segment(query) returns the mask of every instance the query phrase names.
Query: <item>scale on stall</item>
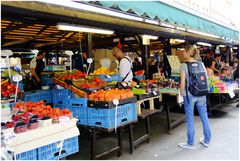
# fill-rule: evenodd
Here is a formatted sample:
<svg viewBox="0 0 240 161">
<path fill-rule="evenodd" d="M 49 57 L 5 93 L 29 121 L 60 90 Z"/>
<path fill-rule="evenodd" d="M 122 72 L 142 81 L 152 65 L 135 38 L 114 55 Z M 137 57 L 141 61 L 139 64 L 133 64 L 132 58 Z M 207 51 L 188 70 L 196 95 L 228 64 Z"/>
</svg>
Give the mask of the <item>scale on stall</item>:
<svg viewBox="0 0 240 161">
<path fill-rule="evenodd" d="M 11 79 L 10 65 L 10 61 L 9 57 L 13 55 L 13 52 L 10 50 L 2 50 L 1 52 L 1 56 L 5 56 L 7 61 L 8 70 L 9 74 L 9 78 Z"/>
</svg>

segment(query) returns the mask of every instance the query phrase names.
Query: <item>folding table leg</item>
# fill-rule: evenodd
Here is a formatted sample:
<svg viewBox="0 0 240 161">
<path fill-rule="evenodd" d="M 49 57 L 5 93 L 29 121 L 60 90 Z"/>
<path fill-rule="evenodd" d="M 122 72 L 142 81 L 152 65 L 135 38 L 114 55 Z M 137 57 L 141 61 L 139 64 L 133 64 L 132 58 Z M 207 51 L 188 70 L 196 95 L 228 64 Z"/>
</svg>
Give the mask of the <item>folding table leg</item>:
<svg viewBox="0 0 240 161">
<path fill-rule="evenodd" d="M 95 147 L 96 149 L 96 130 L 92 129 L 91 130 L 91 160 L 95 160 L 96 154 Z"/>
<path fill-rule="evenodd" d="M 119 158 L 122 154 L 122 130 L 123 132 L 122 127 L 119 127 L 118 130 L 118 143 L 119 149 L 118 154 Z"/>
<path fill-rule="evenodd" d="M 130 154 L 132 154 L 134 149 L 133 140 L 133 128 L 132 123 L 128 125 L 129 131 L 129 140 L 130 150 Z"/>
<path fill-rule="evenodd" d="M 146 116 L 145 120 L 146 126 L 146 132 L 148 135 L 149 136 L 150 136 L 150 126 L 149 116 Z M 147 143 L 151 142 L 150 141 L 150 137 L 149 138 L 148 136 Z"/>
<path fill-rule="evenodd" d="M 168 133 L 171 133 L 171 125 L 169 113 L 169 107 L 166 105 L 165 107 L 167 119 Z"/>
</svg>

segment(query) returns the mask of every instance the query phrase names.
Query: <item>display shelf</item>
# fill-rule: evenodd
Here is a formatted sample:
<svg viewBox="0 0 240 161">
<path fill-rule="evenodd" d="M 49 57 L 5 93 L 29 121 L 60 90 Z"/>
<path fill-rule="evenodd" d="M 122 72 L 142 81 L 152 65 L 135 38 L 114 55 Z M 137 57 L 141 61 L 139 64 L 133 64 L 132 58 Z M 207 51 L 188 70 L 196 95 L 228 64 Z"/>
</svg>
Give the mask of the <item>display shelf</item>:
<svg viewBox="0 0 240 161">
<path fill-rule="evenodd" d="M 101 108 L 115 108 L 115 106 L 113 102 L 114 101 L 107 101 L 109 102 L 105 101 L 93 101 L 89 100 L 88 102 L 88 106 L 90 107 Z M 135 97 L 130 97 L 132 98 L 120 99 L 119 101 L 119 105 L 122 105 L 130 103 L 135 103 L 137 102 L 137 98 Z"/>
<path fill-rule="evenodd" d="M 67 139 L 80 135 L 79 131 L 76 125 L 77 119 L 73 119 L 68 123 L 63 124 L 59 123 L 56 123 L 49 125 L 45 127 L 40 127 L 36 129 L 32 130 L 28 130 L 25 132 L 16 134 L 16 138 L 13 142 L 9 143 L 10 148 L 14 151 L 15 154 L 18 154 L 26 152 L 44 146 Z M 1 131 L 5 134 L 13 133 L 13 128 L 8 128 L 10 129 L 5 129 Z"/>
</svg>

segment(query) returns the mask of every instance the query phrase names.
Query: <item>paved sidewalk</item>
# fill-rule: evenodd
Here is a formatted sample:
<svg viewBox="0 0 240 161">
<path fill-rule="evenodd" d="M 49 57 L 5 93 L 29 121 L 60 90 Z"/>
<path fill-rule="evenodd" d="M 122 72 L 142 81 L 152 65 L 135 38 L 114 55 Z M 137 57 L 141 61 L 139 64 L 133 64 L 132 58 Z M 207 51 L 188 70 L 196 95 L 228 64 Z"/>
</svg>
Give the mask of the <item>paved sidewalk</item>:
<svg viewBox="0 0 240 161">
<path fill-rule="evenodd" d="M 151 138 L 150 143 L 142 143 L 135 149 L 134 154 L 129 154 L 128 133 L 126 132 L 124 133 L 123 138 L 123 154 L 121 157 L 117 157 L 115 154 L 103 159 L 117 160 L 115 159 L 126 160 L 239 160 L 239 108 L 235 107 L 236 103 L 232 103 L 222 109 L 228 113 L 221 118 L 210 119 L 211 128 L 212 132 L 212 140 L 208 149 L 199 144 L 199 139 L 202 135 L 202 128 L 199 116 L 195 116 L 195 144 L 197 148 L 194 150 L 182 149 L 176 146 L 180 142 L 186 141 L 186 128 L 185 123 L 178 126 L 172 130 L 172 134 L 168 134 L 166 131 L 166 120 L 160 117 L 164 117 L 164 113 L 155 115 L 150 119 L 151 129 Z M 75 159 L 79 160 L 86 159 L 90 159 L 90 149 L 89 134 L 87 131 L 81 132 L 80 152 L 69 157 L 66 159 Z M 96 151 L 100 152 L 111 145 L 115 145 L 117 143 L 114 135 L 111 134 L 107 136 L 103 133 L 97 140 L 98 147 Z M 141 135 L 144 127 L 144 122 L 139 122 L 134 128 L 134 136 Z M 174 114 L 174 116 L 178 116 L 183 114 Z"/>
</svg>

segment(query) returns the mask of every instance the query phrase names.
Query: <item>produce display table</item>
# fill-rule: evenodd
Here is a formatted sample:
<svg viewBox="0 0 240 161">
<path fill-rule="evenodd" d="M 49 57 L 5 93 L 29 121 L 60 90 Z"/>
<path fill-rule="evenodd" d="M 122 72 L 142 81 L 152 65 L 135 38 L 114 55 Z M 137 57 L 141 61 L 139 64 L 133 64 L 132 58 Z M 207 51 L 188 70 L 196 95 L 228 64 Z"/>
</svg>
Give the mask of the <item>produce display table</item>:
<svg viewBox="0 0 240 161">
<path fill-rule="evenodd" d="M 133 138 L 133 125 L 132 123 L 128 125 L 129 131 L 129 139 L 130 153 L 132 154 L 135 147 L 141 143 L 145 141 L 147 141 L 148 144 L 150 140 L 150 125 L 149 116 L 150 116 L 156 113 L 161 112 L 161 110 L 156 109 L 150 110 L 152 109 L 147 109 L 146 111 L 145 109 L 141 112 L 142 113 L 138 115 L 138 119 L 145 119 L 146 131 L 146 133 L 145 134 L 134 141 Z"/>
<path fill-rule="evenodd" d="M 116 130 L 117 130 L 118 142 L 117 146 L 113 147 L 112 148 L 105 151 L 99 154 L 96 154 L 96 136 L 97 132 L 102 132 L 109 133 L 114 132 L 115 129 L 113 128 L 110 129 L 106 128 L 92 126 L 82 125 L 78 125 L 80 126 L 90 130 L 91 132 L 91 160 L 101 159 L 101 158 L 105 157 L 105 156 L 115 152 L 117 152 L 119 157 L 120 156 L 122 155 L 122 139 L 123 127 L 136 122 L 138 121 L 132 121 L 134 122 L 130 122 L 117 127 Z"/>
<path fill-rule="evenodd" d="M 209 115 L 209 117 L 213 117 L 212 118 L 216 117 L 220 117 L 226 114 L 226 112 L 222 111 L 222 105 L 228 103 L 230 102 L 228 101 L 231 101 L 234 96 L 235 98 L 235 95 L 234 90 L 239 90 L 239 88 L 235 88 L 237 89 L 234 89 L 228 91 L 216 92 L 212 92 L 208 94 L 210 95 L 207 95 L 207 107 Z M 213 97 L 217 98 L 216 99 L 216 101 L 212 101 Z M 214 102 L 214 104 L 211 103 Z"/>
<path fill-rule="evenodd" d="M 10 148 L 14 151 L 15 155 L 18 154 L 41 147 L 46 145 L 67 139 L 80 135 L 79 131 L 76 125 L 77 119 L 71 119 L 70 123 L 64 124 L 56 123 L 49 125 L 45 127 L 38 127 L 37 129 L 31 130 L 27 130 L 26 132 L 15 134 L 16 136 L 15 140 L 10 143 L 9 144 Z M 5 135 L 13 133 L 13 127 L 9 129 L 2 130 L 2 131 Z"/>
<path fill-rule="evenodd" d="M 176 120 L 177 119 L 172 119 L 170 118 L 170 114 L 169 109 L 175 106 L 176 105 L 178 105 L 180 108 L 183 104 L 183 99 L 179 92 L 160 92 L 161 94 L 161 105 L 163 105 L 165 109 L 167 118 L 168 132 L 169 133 L 171 133 L 172 128 L 173 128 L 178 125 L 184 122 L 186 118 L 185 115 Z M 169 99 L 172 97 L 176 98 L 173 100 Z"/>
<path fill-rule="evenodd" d="M 160 99 L 160 95 L 158 93 L 158 95 L 151 97 L 140 100 L 137 101 L 137 105 L 138 115 L 141 115 L 142 114 L 141 107 L 141 103 L 142 105 L 145 101 L 149 101 L 150 110 L 154 110 L 154 99 Z"/>
</svg>

